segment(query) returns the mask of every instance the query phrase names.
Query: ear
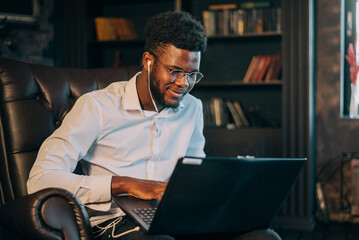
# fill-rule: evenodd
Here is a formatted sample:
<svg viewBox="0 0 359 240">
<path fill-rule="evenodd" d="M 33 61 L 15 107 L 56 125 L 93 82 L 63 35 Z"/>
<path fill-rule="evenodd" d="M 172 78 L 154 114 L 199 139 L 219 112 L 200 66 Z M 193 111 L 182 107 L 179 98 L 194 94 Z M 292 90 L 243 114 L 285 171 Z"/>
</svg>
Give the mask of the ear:
<svg viewBox="0 0 359 240">
<path fill-rule="evenodd" d="M 151 69 L 153 65 L 153 57 L 149 52 L 145 52 L 143 53 L 142 62 L 144 70 L 149 71 L 149 64 Z"/>
</svg>

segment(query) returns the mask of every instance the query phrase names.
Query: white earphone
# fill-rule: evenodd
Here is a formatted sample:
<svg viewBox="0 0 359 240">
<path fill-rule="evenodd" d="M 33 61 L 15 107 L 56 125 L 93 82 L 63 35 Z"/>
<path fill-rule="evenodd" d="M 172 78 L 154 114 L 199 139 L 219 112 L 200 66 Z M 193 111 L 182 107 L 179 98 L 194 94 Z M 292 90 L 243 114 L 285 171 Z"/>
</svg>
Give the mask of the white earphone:
<svg viewBox="0 0 359 240">
<path fill-rule="evenodd" d="M 151 92 L 150 85 L 150 69 L 151 61 L 148 61 L 147 63 L 148 67 L 147 76 L 148 88 L 151 99 L 156 111 L 157 113 L 158 111 L 158 109 L 155 103 Z"/>
</svg>

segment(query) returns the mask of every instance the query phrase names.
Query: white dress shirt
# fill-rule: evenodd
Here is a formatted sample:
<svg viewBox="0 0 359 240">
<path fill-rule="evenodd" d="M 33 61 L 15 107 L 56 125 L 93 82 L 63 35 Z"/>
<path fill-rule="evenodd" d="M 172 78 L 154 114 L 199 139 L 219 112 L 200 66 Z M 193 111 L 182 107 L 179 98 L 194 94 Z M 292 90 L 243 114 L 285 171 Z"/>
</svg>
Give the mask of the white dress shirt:
<svg viewBox="0 0 359 240">
<path fill-rule="evenodd" d="M 185 95 L 178 108 L 166 108 L 159 113 L 142 110 L 138 96 L 136 86 L 137 73 L 130 81 L 113 83 L 106 88 L 85 94 L 78 99 L 72 109 L 65 117 L 60 127 L 42 144 L 27 183 L 28 192 L 31 193 L 49 187 L 60 187 L 72 192 L 83 204 L 92 209 L 100 211 L 109 211 L 111 204 L 111 179 L 113 175 L 128 176 L 136 178 L 167 181 L 171 175 L 178 158 L 184 156 L 204 156 L 203 118 L 202 105 L 201 101 L 189 94 Z M 72 173 L 80 159 L 85 175 L 79 175 Z"/>
</svg>

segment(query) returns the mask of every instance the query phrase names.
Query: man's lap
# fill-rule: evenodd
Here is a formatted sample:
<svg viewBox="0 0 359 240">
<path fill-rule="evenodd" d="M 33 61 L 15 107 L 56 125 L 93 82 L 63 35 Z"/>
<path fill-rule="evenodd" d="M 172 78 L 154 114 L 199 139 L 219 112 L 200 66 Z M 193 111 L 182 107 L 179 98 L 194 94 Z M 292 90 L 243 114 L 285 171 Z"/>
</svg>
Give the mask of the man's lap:
<svg viewBox="0 0 359 240">
<path fill-rule="evenodd" d="M 125 216 L 109 220 L 103 223 L 98 226 L 93 227 L 93 232 L 96 240 L 114 239 L 129 240 L 196 240 L 209 240 L 213 239 L 230 240 L 279 240 L 281 239 L 277 233 L 270 229 L 257 230 L 243 234 L 237 233 L 222 234 L 217 234 L 182 236 L 177 236 L 173 237 L 165 235 L 150 235 L 145 232 L 141 229 L 130 219 L 126 216 Z"/>
<path fill-rule="evenodd" d="M 108 220 L 98 226 L 94 226 L 92 229 L 96 240 L 118 239 L 125 240 L 175 240 L 172 237 L 163 235 L 149 235 L 141 229 L 130 219 L 126 216 Z"/>
</svg>

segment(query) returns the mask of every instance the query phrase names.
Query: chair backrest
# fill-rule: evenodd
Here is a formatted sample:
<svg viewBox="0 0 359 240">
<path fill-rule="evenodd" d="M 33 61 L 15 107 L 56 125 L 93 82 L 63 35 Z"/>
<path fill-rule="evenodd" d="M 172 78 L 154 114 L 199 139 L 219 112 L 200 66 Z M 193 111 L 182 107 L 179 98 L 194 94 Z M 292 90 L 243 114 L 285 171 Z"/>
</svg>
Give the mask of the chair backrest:
<svg viewBox="0 0 359 240">
<path fill-rule="evenodd" d="M 138 66 L 116 68 L 88 69 L 60 68 L 49 66 L 27 63 L 8 59 L 0 58 L 0 180 L 2 191 L 2 203 L 18 198 L 27 194 L 26 183 L 30 170 L 36 158 L 39 149 L 42 143 L 61 123 L 64 117 L 72 107 L 75 101 L 83 94 L 94 90 L 103 88 L 115 81 L 126 81 L 131 77 L 139 70 Z"/>
</svg>

